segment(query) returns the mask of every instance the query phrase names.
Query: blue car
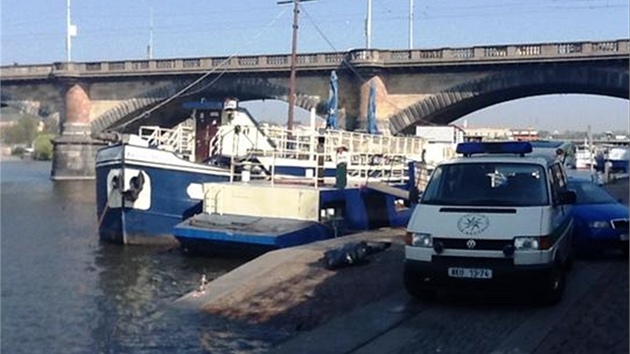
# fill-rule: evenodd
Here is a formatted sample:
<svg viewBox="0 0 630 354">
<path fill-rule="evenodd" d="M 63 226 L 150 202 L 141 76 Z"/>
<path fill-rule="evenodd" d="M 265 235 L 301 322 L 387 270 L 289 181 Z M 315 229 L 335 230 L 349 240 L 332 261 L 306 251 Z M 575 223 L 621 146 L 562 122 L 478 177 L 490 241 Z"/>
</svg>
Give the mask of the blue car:
<svg viewBox="0 0 630 354">
<path fill-rule="evenodd" d="M 576 192 L 576 202 L 573 206 L 573 213 L 575 222 L 574 233 L 574 239 L 576 250 L 579 254 L 592 254 L 611 249 L 618 249 L 628 256 L 628 237 L 629 233 L 628 226 L 629 210 L 627 206 L 619 202 L 600 186 L 588 180 L 569 178 L 568 187 Z"/>
</svg>

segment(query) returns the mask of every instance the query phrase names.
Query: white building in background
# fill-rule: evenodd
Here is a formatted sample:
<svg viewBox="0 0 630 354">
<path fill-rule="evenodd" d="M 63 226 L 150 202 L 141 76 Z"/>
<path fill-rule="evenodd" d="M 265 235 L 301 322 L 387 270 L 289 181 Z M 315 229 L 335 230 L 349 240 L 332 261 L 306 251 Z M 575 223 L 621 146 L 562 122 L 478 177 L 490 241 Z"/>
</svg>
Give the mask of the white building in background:
<svg viewBox="0 0 630 354">
<path fill-rule="evenodd" d="M 455 149 L 457 144 L 464 141 L 464 138 L 466 134 L 464 130 L 454 125 L 448 125 L 446 126 L 416 126 L 416 136 L 423 138 L 427 141 L 427 147 L 424 156 L 424 160 L 430 165 L 434 165 L 444 160 L 455 156 Z"/>
<path fill-rule="evenodd" d="M 506 128 L 492 128 L 488 127 L 470 128 L 470 127 L 465 129 L 465 136 L 482 138 L 482 140 L 513 140 L 513 130 Z"/>
</svg>

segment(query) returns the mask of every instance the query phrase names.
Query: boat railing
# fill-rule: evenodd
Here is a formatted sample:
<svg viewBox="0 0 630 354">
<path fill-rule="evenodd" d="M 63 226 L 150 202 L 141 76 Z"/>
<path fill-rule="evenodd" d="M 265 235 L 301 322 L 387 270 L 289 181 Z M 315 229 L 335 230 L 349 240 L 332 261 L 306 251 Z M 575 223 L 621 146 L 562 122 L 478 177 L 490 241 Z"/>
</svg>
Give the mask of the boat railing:
<svg viewBox="0 0 630 354">
<path fill-rule="evenodd" d="M 321 153 L 312 153 L 315 161 L 306 171 L 305 176 L 289 176 L 285 174 L 278 174 L 276 170 L 277 164 L 277 159 L 283 158 L 280 152 L 271 153 L 272 160 L 270 165 L 266 166 L 256 160 L 242 160 L 232 157 L 230 165 L 230 182 L 245 182 L 268 181 L 271 185 L 278 184 L 290 184 L 305 185 L 317 187 L 328 186 L 334 186 L 336 182 L 336 177 L 325 174 L 326 167 L 331 167 L 331 162 L 334 163 L 329 154 Z M 364 154 L 360 155 L 348 156 L 347 175 L 348 185 L 364 185 L 370 182 L 377 181 L 387 183 L 407 183 L 409 176 L 409 161 L 398 156 L 390 154 L 385 154 L 377 159 L 368 160 Z M 423 173 L 416 172 L 418 186 L 423 188 L 428 178 L 428 173 L 424 173 L 424 180 L 422 180 Z"/>
<path fill-rule="evenodd" d="M 427 163 L 422 161 L 415 164 L 416 174 L 416 179 L 415 184 L 419 191 L 423 191 L 425 190 L 430 178 L 431 173 L 435 169 L 436 165 Z"/>
<path fill-rule="evenodd" d="M 194 160 L 194 128 L 185 124 L 181 124 L 176 127 L 171 129 L 158 126 L 142 126 L 139 130 L 139 136 L 144 140 L 148 142 L 149 146 L 155 146 L 163 150 L 171 151 L 189 160 Z"/>
<path fill-rule="evenodd" d="M 405 179 L 408 174 L 407 160 L 421 160 L 426 145 L 424 140 L 416 137 L 395 137 L 353 132 L 327 130 L 323 132 L 308 130 L 296 130 L 292 131 L 279 127 L 261 127 L 265 141 L 261 141 L 258 135 L 252 137 L 247 133 L 248 129 L 240 127 L 223 126 L 219 130 L 210 143 L 210 154 L 214 156 L 218 155 L 231 156 L 234 161 L 254 161 L 258 158 L 265 157 L 267 165 L 260 167 L 265 169 L 268 174 L 275 175 L 271 170 L 276 167 L 276 159 L 284 159 L 282 163 L 286 164 L 287 160 L 299 160 L 315 178 L 317 166 L 321 163 L 330 168 L 335 165 L 338 147 L 345 146 L 348 157 L 348 176 L 353 178 L 374 179 L 385 181 L 400 181 Z M 236 171 L 242 171 L 236 162 Z M 232 140 L 224 140 L 229 136 Z M 239 133 L 235 134 L 237 128 Z"/>
<path fill-rule="evenodd" d="M 399 137 L 338 130 L 327 130 L 320 132 L 308 129 L 291 131 L 282 127 L 263 127 L 263 131 L 287 157 L 297 157 L 305 153 L 323 149 L 323 153 L 334 154 L 337 148 L 342 146 L 346 148 L 349 153 L 376 155 L 384 153 L 403 156 L 421 156 L 422 152 L 425 147 L 426 140 L 416 137 Z"/>
</svg>

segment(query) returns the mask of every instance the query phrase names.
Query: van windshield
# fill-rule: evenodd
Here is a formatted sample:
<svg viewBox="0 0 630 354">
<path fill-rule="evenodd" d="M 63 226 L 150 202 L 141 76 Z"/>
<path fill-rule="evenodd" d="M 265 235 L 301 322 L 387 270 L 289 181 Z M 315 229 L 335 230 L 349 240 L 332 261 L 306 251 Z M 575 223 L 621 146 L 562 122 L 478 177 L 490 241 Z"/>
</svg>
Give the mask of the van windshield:
<svg viewBox="0 0 630 354">
<path fill-rule="evenodd" d="M 545 172 L 539 164 L 489 163 L 470 163 L 448 164 L 437 167 L 433 173 L 421 200 L 421 204 L 464 206 L 537 206 L 549 204 L 549 198 Z"/>
</svg>

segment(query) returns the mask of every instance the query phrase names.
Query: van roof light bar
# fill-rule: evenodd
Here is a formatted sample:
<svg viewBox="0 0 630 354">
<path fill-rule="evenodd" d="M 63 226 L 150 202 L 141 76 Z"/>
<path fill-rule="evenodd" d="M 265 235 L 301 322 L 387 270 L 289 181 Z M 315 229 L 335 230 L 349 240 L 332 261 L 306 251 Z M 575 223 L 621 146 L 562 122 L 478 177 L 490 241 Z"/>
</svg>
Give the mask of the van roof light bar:
<svg viewBox="0 0 630 354">
<path fill-rule="evenodd" d="M 456 148 L 457 154 L 462 154 L 466 157 L 476 154 L 518 154 L 522 156 L 532 152 L 532 146 L 529 142 L 519 141 L 511 141 L 507 142 L 471 142 L 459 143 Z"/>
</svg>

